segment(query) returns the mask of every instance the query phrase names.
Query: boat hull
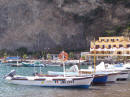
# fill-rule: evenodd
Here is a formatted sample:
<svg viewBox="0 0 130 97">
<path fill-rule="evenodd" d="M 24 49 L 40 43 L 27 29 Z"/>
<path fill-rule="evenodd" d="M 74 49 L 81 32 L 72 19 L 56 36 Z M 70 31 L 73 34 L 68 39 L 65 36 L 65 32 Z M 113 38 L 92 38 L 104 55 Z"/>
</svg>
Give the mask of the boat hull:
<svg viewBox="0 0 130 97">
<path fill-rule="evenodd" d="M 102 84 L 106 84 L 108 77 L 108 75 L 95 75 L 95 76 L 92 83 L 94 85 Z"/>
<path fill-rule="evenodd" d="M 23 63 L 22 62 L 22 66 L 27 67 L 40 67 L 45 65 L 41 64 L 39 65 L 33 64 L 29 64 L 25 63 L 27 64 Z"/>
<path fill-rule="evenodd" d="M 120 73 L 120 74 L 117 79 L 117 81 L 123 80 L 127 80 L 129 76 L 129 74 L 127 73 Z"/>
<path fill-rule="evenodd" d="M 58 78 L 54 78 L 50 77 L 46 78 L 42 77 L 43 78 L 36 78 L 32 77 L 24 78 L 17 77 L 15 78 L 11 78 L 13 79 L 6 78 L 6 79 L 8 82 L 9 83 L 21 85 L 29 85 L 34 86 L 49 87 L 56 87 L 71 88 L 89 88 L 89 86 L 90 86 L 93 79 L 93 77 L 85 77 L 75 78 L 77 77 L 72 78 L 68 77 L 64 78 L 65 77 Z"/>
<path fill-rule="evenodd" d="M 110 83 L 116 82 L 117 79 L 120 75 L 120 73 L 111 73 L 113 74 L 109 74 L 108 77 L 107 82 Z"/>
</svg>

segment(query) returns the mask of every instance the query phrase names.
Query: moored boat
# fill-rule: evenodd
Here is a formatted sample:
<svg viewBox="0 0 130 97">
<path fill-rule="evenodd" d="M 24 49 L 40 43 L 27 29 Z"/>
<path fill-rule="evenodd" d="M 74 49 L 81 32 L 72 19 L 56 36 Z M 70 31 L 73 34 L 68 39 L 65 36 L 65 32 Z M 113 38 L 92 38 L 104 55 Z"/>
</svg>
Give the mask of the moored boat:
<svg viewBox="0 0 130 97">
<path fill-rule="evenodd" d="M 37 75 L 33 76 L 25 76 L 15 75 L 15 71 L 11 71 L 5 78 L 6 81 L 8 81 L 8 83 L 23 85 L 30 85 L 35 86 L 50 87 L 57 87 L 72 88 L 89 88 L 89 86 L 90 86 L 93 79 L 93 76 L 58 76 L 52 75 L 36 76 Z"/>
<path fill-rule="evenodd" d="M 38 67 L 43 66 L 45 65 L 40 62 L 22 62 L 22 65 L 25 67 Z"/>
<path fill-rule="evenodd" d="M 118 65 L 104 64 L 103 62 L 102 66 L 106 67 L 105 68 L 104 70 L 109 72 L 114 71 L 119 73 L 117 80 L 127 80 L 129 75 L 130 69 L 128 69 L 124 66 L 122 65 Z"/>
<path fill-rule="evenodd" d="M 10 66 L 14 67 L 18 67 L 22 66 L 22 63 L 11 63 Z"/>
</svg>

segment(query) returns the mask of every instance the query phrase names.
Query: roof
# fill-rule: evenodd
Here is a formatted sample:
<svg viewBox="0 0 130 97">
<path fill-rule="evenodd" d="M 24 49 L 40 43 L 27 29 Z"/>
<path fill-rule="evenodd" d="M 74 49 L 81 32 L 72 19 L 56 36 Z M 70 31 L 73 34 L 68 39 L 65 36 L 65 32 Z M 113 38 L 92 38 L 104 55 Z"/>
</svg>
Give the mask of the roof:
<svg viewBox="0 0 130 97">
<path fill-rule="evenodd" d="M 14 60 L 21 59 L 21 57 L 6 57 L 6 60 Z"/>
</svg>

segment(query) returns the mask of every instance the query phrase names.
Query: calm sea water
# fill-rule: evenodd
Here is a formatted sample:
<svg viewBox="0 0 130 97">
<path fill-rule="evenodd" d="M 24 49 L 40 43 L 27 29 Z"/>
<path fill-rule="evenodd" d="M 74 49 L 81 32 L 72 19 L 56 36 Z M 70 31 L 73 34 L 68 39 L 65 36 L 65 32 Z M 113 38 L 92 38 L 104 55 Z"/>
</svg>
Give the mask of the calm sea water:
<svg viewBox="0 0 130 97">
<path fill-rule="evenodd" d="M 28 75 L 32 75 L 33 71 L 34 73 L 34 68 L 32 67 L 12 67 L 8 66 L 0 65 L 0 97 L 130 97 L 130 80 L 124 81 L 120 81 L 113 84 L 108 84 L 104 86 L 92 86 L 88 89 L 67 89 L 55 88 L 51 88 L 37 87 L 31 86 L 15 85 L 9 84 L 4 81 L 2 77 L 9 72 L 11 71 L 9 70 L 15 69 L 17 73 L 17 74 Z M 47 68 L 42 68 L 42 72 L 47 73 L 48 70 L 61 71 L 62 71 L 62 67 L 45 67 Z M 35 68 L 37 72 L 38 70 L 39 72 L 39 68 Z"/>
</svg>

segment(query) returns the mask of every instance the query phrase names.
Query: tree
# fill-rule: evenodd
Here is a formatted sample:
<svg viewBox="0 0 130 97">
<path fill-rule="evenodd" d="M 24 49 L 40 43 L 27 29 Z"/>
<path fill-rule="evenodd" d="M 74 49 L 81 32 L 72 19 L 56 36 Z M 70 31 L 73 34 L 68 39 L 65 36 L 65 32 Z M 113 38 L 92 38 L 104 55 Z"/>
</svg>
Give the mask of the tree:
<svg viewBox="0 0 130 97">
<path fill-rule="evenodd" d="M 72 52 L 69 53 L 69 58 L 72 59 L 74 59 L 74 53 Z"/>
<path fill-rule="evenodd" d="M 128 27 L 128 28 L 124 30 L 123 35 L 127 37 L 130 37 L 130 27 Z"/>
<path fill-rule="evenodd" d="M 28 49 L 27 51 L 27 48 L 23 47 L 19 47 L 21 48 L 16 49 L 17 53 L 22 57 L 26 52 L 27 54 Z"/>
<path fill-rule="evenodd" d="M 47 54 L 47 58 L 50 59 L 51 59 L 51 55 L 49 54 Z"/>
<path fill-rule="evenodd" d="M 27 58 L 27 54 L 24 54 L 23 57 L 25 60 Z"/>
<path fill-rule="evenodd" d="M 4 56 L 5 59 L 7 57 L 7 53 L 5 51 Z"/>
<path fill-rule="evenodd" d="M 42 51 L 42 56 L 45 60 L 46 58 L 46 52 L 44 51 Z"/>
<path fill-rule="evenodd" d="M 83 59 L 81 60 L 85 60 L 85 56 L 80 57 Z"/>
</svg>

